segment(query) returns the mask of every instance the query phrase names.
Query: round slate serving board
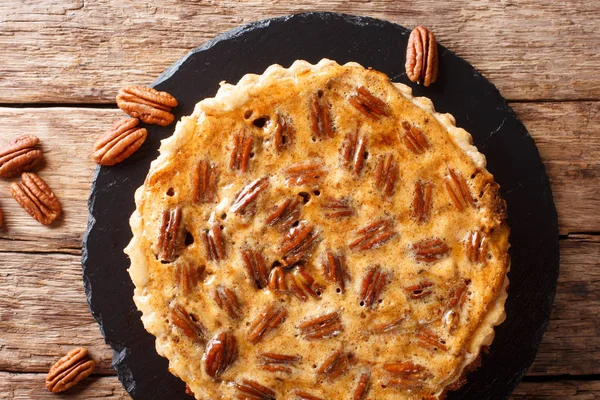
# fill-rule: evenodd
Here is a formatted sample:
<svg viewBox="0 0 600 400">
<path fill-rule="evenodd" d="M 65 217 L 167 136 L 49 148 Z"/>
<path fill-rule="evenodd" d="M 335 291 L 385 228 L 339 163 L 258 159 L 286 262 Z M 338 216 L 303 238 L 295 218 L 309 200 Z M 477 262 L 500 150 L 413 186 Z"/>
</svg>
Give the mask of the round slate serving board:
<svg viewBox="0 0 600 400">
<path fill-rule="evenodd" d="M 449 395 L 447 399 L 505 399 L 516 386 L 532 362 L 547 325 L 555 292 L 559 266 L 557 217 L 546 173 L 533 140 L 494 86 L 465 61 L 443 47 L 439 46 L 440 70 L 438 81 L 428 89 L 409 82 L 404 73 L 405 48 L 410 31 L 404 27 L 381 20 L 330 13 L 306 13 L 253 23 L 228 32 L 194 50 L 163 73 L 151 86 L 175 95 L 180 104 L 175 111 L 176 120 L 191 113 L 197 102 L 216 93 L 220 80 L 235 83 L 246 73 L 262 73 L 269 65 L 277 63 L 287 67 L 297 58 L 316 63 L 322 58 L 329 58 L 341 63 L 353 61 L 386 73 L 393 81 L 411 85 L 416 96 L 423 95 L 432 99 L 437 111 L 453 113 L 458 124 L 473 135 L 474 143 L 487 158 L 489 171 L 494 175 L 508 206 L 512 264 L 510 274 L 510 291 L 506 306 L 507 320 L 496 329 L 496 338 L 481 367 L 469 375 L 467 384 L 460 390 Z M 129 261 L 123 251 L 131 237 L 128 219 L 135 207 L 134 192 L 144 181 L 151 161 L 157 157 L 160 140 L 172 134 L 175 124 L 168 127 L 148 126 L 148 139 L 138 152 L 119 166 L 97 169 L 89 201 L 89 223 L 83 242 L 83 278 L 91 310 L 108 344 L 115 350 L 113 365 L 122 383 L 134 399 L 192 399 L 185 392 L 185 384 L 169 373 L 167 360 L 156 354 L 153 337 L 145 331 L 132 299 L 133 285 L 127 272 Z"/>
</svg>

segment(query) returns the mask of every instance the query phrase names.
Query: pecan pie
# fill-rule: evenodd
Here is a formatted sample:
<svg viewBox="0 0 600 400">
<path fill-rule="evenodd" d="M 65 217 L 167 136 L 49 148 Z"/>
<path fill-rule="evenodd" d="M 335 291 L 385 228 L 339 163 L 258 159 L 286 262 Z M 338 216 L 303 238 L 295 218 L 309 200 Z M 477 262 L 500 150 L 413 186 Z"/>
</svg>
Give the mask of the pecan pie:
<svg viewBox="0 0 600 400">
<path fill-rule="evenodd" d="M 478 364 L 480 352 L 492 343 L 495 326 L 503 321 L 509 263 L 505 204 L 491 174 L 485 170 L 485 158 L 471 143 L 471 135 L 456 126 L 452 115 L 436 113 L 428 98 L 415 98 L 408 87 L 390 82 L 388 76 L 353 63 L 341 65 L 327 59 L 314 65 L 298 60 L 288 70 L 274 64 L 261 75 L 245 75 L 237 85 L 223 84 L 215 97 L 197 103 L 194 113 L 178 122 L 174 135 L 164 141 L 143 186 L 136 193 L 137 209 L 130 219 L 134 236 L 126 251 L 131 259 L 130 275 L 136 287 L 134 298 L 146 329 L 156 337 L 157 351 L 170 360 L 170 371 L 182 379 L 198 399 L 438 399 L 464 383 L 467 372 Z"/>
</svg>

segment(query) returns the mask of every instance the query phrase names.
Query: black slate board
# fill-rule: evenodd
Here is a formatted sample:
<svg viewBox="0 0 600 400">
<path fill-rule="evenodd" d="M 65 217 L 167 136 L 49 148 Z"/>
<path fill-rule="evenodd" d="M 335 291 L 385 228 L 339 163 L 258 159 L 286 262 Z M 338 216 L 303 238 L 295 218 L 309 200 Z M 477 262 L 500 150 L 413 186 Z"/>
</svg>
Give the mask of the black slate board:
<svg viewBox="0 0 600 400">
<path fill-rule="evenodd" d="M 382 20 L 329 13 L 307 13 L 256 22 L 228 32 L 192 51 L 162 74 L 152 86 L 170 93 L 180 101 L 176 111 L 176 120 L 191 113 L 196 102 L 206 97 L 213 97 L 220 81 L 237 82 L 244 73 L 262 73 L 268 65 L 277 63 L 287 67 L 298 58 L 314 63 L 325 57 L 342 63 L 354 61 L 384 72 L 394 81 L 409 84 L 416 94 L 432 98 L 437 111 L 453 113 L 458 124 L 473 135 L 475 145 L 486 155 L 489 169 L 494 175 L 508 206 L 512 263 L 510 293 L 506 307 L 508 318 L 497 330 L 497 336 L 481 368 L 470 374 L 467 385 L 459 391 L 449 394 L 448 399 L 505 399 L 516 386 L 533 360 L 547 325 L 555 292 L 559 266 L 557 217 L 546 173 L 533 140 L 494 86 L 465 61 L 440 45 L 440 77 L 432 87 L 426 88 L 410 83 L 404 74 L 404 57 L 409 29 Z M 133 286 L 127 273 L 129 262 L 122 250 L 132 238 L 127 219 L 134 210 L 134 190 L 143 183 L 151 161 L 156 158 L 160 140 L 172 134 L 173 126 L 167 127 L 148 126 L 148 140 L 136 154 L 117 167 L 97 169 L 89 201 L 89 223 L 83 242 L 83 278 L 91 310 L 108 344 L 115 350 L 113 365 L 122 383 L 134 399 L 186 399 L 184 384 L 167 371 L 168 362 L 156 354 L 153 337 L 144 330 L 132 299 Z"/>
</svg>

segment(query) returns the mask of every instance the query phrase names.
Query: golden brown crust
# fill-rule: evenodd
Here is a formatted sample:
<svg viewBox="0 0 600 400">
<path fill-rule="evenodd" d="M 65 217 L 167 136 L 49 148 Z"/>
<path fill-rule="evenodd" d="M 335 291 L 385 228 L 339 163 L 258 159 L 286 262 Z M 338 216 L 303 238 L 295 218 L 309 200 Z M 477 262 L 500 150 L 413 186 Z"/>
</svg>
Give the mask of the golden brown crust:
<svg viewBox="0 0 600 400">
<path fill-rule="evenodd" d="M 360 376 L 369 377 L 367 398 L 435 398 L 461 382 L 483 347 L 492 343 L 494 326 L 502 321 L 508 263 L 508 231 L 505 205 L 491 176 L 485 169 L 485 159 L 470 142 L 470 134 L 454 126 L 452 115 L 436 113 L 429 99 L 413 98 L 408 88 L 390 82 L 386 75 L 351 64 L 341 66 L 325 59 L 315 66 L 299 61 L 287 69 L 272 65 L 262 76 L 247 75 L 235 86 L 224 84 L 215 97 L 198 103 L 193 115 L 179 122 L 175 135 L 164 142 L 143 187 L 136 192 L 137 209 L 130 221 L 135 236 L 126 250 L 132 261 L 130 273 L 136 286 L 134 298 L 146 328 L 157 337 L 157 350 L 170 360 L 170 370 L 185 381 L 198 399 L 244 396 L 287 398 L 297 392 L 321 398 L 338 398 L 341 388 L 355 387 Z M 281 360 L 294 359 L 293 365 L 266 363 L 259 355 L 276 353 Z M 210 359 L 208 371 L 199 360 Z M 207 349 L 207 339 L 218 340 Z"/>
</svg>

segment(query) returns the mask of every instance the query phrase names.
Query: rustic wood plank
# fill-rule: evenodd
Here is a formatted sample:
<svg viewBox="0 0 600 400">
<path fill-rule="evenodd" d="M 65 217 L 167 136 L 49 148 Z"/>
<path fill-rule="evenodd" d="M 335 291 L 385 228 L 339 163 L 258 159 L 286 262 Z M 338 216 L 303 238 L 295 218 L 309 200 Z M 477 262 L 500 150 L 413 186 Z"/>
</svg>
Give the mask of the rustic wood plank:
<svg viewBox="0 0 600 400">
<path fill-rule="evenodd" d="M 534 0 L 485 2 L 424 0 L 417 2 L 389 0 L 374 2 L 367 0 L 356 1 L 330 0 L 318 2 L 307 0 L 248 0 L 243 3 L 243 14 L 239 0 L 226 0 L 218 2 L 184 2 L 171 0 L 149 3 L 126 0 L 66 1 L 38 0 L 34 2 L 4 1 L 0 3 L 0 61 L 3 73 L 0 77 L 0 103 L 41 102 L 112 102 L 119 86 L 132 83 L 148 84 L 165 68 L 188 51 L 227 30 L 251 21 L 305 11 L 333 11 L 382 18 L 411 27 L 421 24 L 431 27 L 441 43 L 465 58 L 498 86 L 503 95 L 510 99 L 598 99 L 600 88 L 600 26 L 597 22 L 600 10 L 600 3 L 591 1 L 560 1 L 554 2 Z"/>
<path fill-rule="evenodd" d="M 121 113 L 118 109 L 80 109 L 64 108 L 34 109 L 0 108 L 0 137 L 3 142 L 24 133 L 34 134 L 40 137 L 46 163 L 39 174 L 48 184 L 61 202 L 64 213 L 60 220 L 51 227 L 44 227 L 31 218 L 11 197 L 8 184 L 19 177 L 0 181 L 0 207 L 4 212 L 4 226 L 0 231 L 0 251 L 61 251 L 80 250 L 82 236 L 87 223 L 87 199 L 96 166 L 91 159 L 90 154 L 95 139 L 106 130 Z"/>
<path fill-rule="evenodd" d="M 88 309 L 81 281 L 80 257 L 67 254 L 24 253 L 20 254 L 0 252 L 0 294 L 0 348 L 0 371 L 25 372 L 44 372 L 52 364 L 58 355 L 65 353 L 73 346 L 86 346 L 99 364 L 98 373 L 108 374 L 113 373 L 110 366 L 112 354 L 101 338 L 100 332 Z M 600 373 L 600 368 L 597 356 L 600 351 L 600 283 L 600 236 L 577 235 L 561 241 L 561 261 L 562 269 L 552 318 L 536 361 L 530 371 L 530 375 L 587 375 Z"/>
<path fill-rule="evenodd" d="M 21 254 L 0 252 L 0 294 L 0 354 L 0 371 L 25 372 L 46 372 L 58 357 L 65 354 L 74 347 L 80 346 L 87 347 L 98 364 L 97 373 L 114 374 L 111 366 L 112 352 L 104 342 L 97 324 L 91 315 L 85 296 L 82 282 L 80 257 L 66 254 Z"/>
<path fill-rule="evenodd" d="M 535 140 L 550 179 L 553 194 L 559 217 L 559 229 L 561 234 L 572 232 L 600 232 L 600 159 L 600 102 L 570 102 L 568 103 L 516 103 L 510 104 Z"/>
<path fill-rule="evenodd" d="M 0 108 L 0 137 L 3 142 L 25 132 L 38 135 L 41 139 L 47 165 L 40 173 L 54 191 L 63 205 L 64 217 L 55 227 L 44 227 L 29 217 L 11 197 L 8 188 L 10 181 L 0 181 L 0 205 L 5 215 L 5 228 L 0 229 L 0 251 L 77 251 L 80 247 L 82 235 L 87 222 L 87 198 L 91 181 L 96 167 L 89 155 L 93 143 L 99 134 L 103 133 L 122 113 L 115 109 L 62 108 Z M 513 103 L 515 110 L 537 142 L 552 183 L 553 192 L 559 215 L 560 233 L 565 234 L 572 232 L 600 232 L 600 168 L 600 102 L 562 102 L 558 103 Z"/>
<path fill-rule="evenodd" d="M 0 398 L 18 400 L 48 400 L 69 399 L 104 400 L 117 400 L 130 399 L 124 388 L 118 380 L 116 376 L 103 376 L 93 375 L 87 378 L 79 384 L 68 391 L 60 394 L 54 394 L 46 390 L 44 381 L 45 379 L 45 374 L 37 373 L 14 373 L 0 372 Z"/>
<path fill-rule="evenodd" d="M 533 0 L 476 3 L 466 0 L 440 2 L 429 0 L 416 3 L 327 0 L 318 4 L 305 0 L 248 0 L 241 15 L 238 1 L 183 3 L 178 0 L 163 0 L 150 5 L 128 0 L 66 1 L 37 0 L 33 2 L 1 2 L 0 6 L 0 103 L 60 102 L 65 103 L 112 103 L 118 87 L 128 83 L 149 83 L 167 66 L 193 48 L 227 29 L 258 19 L 309 10 L 337 11 L 383 18 L 409 27 L 420 24 L 432 27 L 441 43 L 464 57 L 497 85 L 505 97 L 515 100 L 600 100 L 600 24 L 600 2 L 543 2 Z M 0 142 L 23 131 L 41 136 L 48 164 L 41 174 L 51 185 L 65 206 L 65 218 L 55 227 L 47 228 L 37 224 L 7 194 L 8 183 L 0 180 L 0 205 L 7 215 L 7 229 L 0 229 L 0 259 L 11 261 L 0 263 L 0 372 L 0 381 L 0 398 L 31 399 L 62 398 L 117 399 L 129 398 L 116 377 L 95 375 L 65 395 L 51 395 L 42 385 L 48 365 L 74 345 L 85 345 L 99 362 L 98 374 L 115 374 L 110 367 L 111 356 L 86 305 L 81 283 L 79 262 L 81 237 L 87 218 L 86 200 L 94 168 L 87 155 L 96 135 L 108 127 L 119 111 L 79 109 L 0 109 Z M 574 232 L 599 232 L 600 102 L 518 103 L 511 105 L 534 136 L 548 170 L 559 215 L 560 232 L 564 235 Z M 600 330 L 600 238 L 573 234 L 561 242 L 561 278 L 549 329 L 529 375 L 600 374 Z M 561 380 L 553 382 L 522 382 L 511 399 L 576 400 L 600 399 L 600 381 Z"/>
<path fill-rule="evenodd" d="M 572 235 L 566 240 L 561 240 L 560 246 L 561 268 L 559 282 L 549 326 L 535 361 L 527 374 L 531 375 L 559 375 L 564 374 L 579 375 L 600 374 L 600 285 L 600 236 Z"/>
<path fill-rule="evenodd" d="M 511 397 L 512 400 L 593 400 L 600 399 L 600 381 L 586 381 L 562 380 L 554 382 L 522 382 L 516 389 Z"/>
<path fill-rule="evenodd" d="M 37 374 L 33 373 L 19 374 L 0 372 L 0 397 L 18 400 L 36 400 L 71 399 L 75 398 L 91 400 L 121 400 L 130 398 L 116 376 L 103 376 L 93 375 L 65 393 L 61 394 L 53 394 L 44 389 L 44 382 L 45 374 Z M 516 389 L 510 399 L 515 400 L 595 400 L 600 399 L 600 381 L 584 381 L 562 380 L 554 382 L 522 382 Z"/>
</svg>

